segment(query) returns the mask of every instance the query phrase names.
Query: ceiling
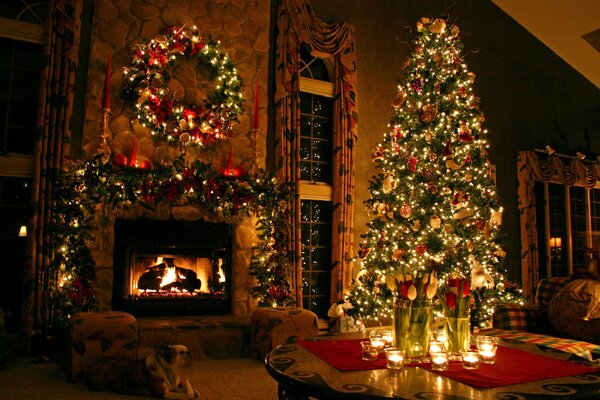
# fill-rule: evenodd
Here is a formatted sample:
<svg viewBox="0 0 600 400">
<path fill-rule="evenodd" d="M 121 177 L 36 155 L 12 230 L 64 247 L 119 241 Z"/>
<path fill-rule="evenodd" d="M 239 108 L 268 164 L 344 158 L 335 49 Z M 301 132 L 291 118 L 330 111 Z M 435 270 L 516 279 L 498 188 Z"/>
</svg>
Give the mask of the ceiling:
<svg viewBox="0 0 600 400">
<path fill-rule="evenodd" d="M 491 0 L 499 7 L 521 25 L 596 86 L 600 89 L 600 0 Z"/>
</svg>

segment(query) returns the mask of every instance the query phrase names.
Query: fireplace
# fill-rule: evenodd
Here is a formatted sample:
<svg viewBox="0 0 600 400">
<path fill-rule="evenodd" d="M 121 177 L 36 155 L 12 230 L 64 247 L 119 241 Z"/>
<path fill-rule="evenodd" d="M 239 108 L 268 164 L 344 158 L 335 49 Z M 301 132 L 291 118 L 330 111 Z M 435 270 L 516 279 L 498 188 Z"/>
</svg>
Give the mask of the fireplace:
<svg viewBox="0 0 600 400">
<path fill-rule="evenodd" d="M 117 219 L 115 223 L 115 235 L 112 309 L 126 311 L 138 317 L 149 316 L 171 316 L 221 314 L 228 314 L 231 310 L 231 228 L 228 224 L 199 221 L 193 222 L 186 221 L 139 219 L 135 220 Z"/>
</svg>

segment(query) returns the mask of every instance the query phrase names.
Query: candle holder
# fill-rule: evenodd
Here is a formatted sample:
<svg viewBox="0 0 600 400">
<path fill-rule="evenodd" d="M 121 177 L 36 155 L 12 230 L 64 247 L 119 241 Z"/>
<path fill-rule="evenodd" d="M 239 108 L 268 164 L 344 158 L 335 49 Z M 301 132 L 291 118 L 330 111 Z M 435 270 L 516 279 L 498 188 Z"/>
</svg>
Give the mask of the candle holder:
<svg viewBox="0 0 600 400">
<path fill-rule="evenodd" d="M 448 369 L 449 365 L 449 360 L 448 353 L 443 350 L 439 350 L 441 351 L 430 352 L 430 356 L 432 364 L 432 370 L 439 371 L 444 371 Z"/>
<path fill-rule="evenodd" d="M 462 366 L 464 369 L 473 370 L 479 369 L 480 364 L 480 360 L 479 353 L 475 351 L 465 351 L 467 352 L 462 352 Z"/>
<path fill-rule="evenodd" d="M 391 370 L 395 370 L 402 369 L 404 366 L 405 352 L 399 348 L 393 347 L 389 347 L 384 350 L 386 358 L 386 367 Z"/>
<path fill-rule="evenodd" d="M 382 335 L 375 334 L 368 339 L 370 339 L 370 343 L 380 352 L 386 347 L 386 342 Z"/>
<path fill-rule="evenodd" d="M 497 345 L 498 339 L 494 337 L 488 336 L 476 336 L 476 344 L 480 358 L 482 363 L 487 364 L 494 364 L 497 350 Z"/>
<path fill-rule="evenodd" d="M 381 332 L 381 336 L 382 338 L 385 342 L 385 346 L 388 347 L 392 347 L 393 343 L 393 332 L 390 330 L 384 330 L 382 331 Z"/>
<path fill-rule="evenodd" d="M 432 340 L 429 344 L 429 352 L 431 356 L 431 353 L 435 353 L 440 352 L 445 350 L 445 344 L 442 342 L 436 340 Z"/>
<path fill-rule="evenodd" d="M 370 341 L 364 340 L 366 341 L 361 341 L 362 356 L 362 360 L 367 361 L 374 361 L 378 359 L 379 349 L 379 348 L 375 346 Z"/>
</svg>

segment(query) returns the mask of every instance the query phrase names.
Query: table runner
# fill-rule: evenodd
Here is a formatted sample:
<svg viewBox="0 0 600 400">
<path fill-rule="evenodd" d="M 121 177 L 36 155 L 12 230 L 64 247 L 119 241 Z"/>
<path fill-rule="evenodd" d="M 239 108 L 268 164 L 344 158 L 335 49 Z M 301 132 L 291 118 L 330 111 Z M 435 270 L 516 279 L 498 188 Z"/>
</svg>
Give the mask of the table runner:
<svg viewBox="0 0 600 400">
<path fill-rule="evenodd" d="M 590 366 L 575 363 L 505 347 L 499 345 L 495 364 L 482 364 L 478 370 L 467 370 L 463 369 L 460 361 L 452 361 L 447 371 L 431 371 L 472 386 L 480 388 L 488 388 L 513 385 L 537 380 L 563 377 L 600 371 Z M 360 341 L 365 339 L 310 341 L 298 339 L 298 343 L 312 353 L 335 368 L 344 371 L 354 371 L 386 368 L 385 356 L 381 353 L 377 361 L 362 361 L 361 356 Z M 421 364 L 410 364 L 406 367 L 419 366 L 431 370 L 431 364 L 425 363 Z"/>
</svg>

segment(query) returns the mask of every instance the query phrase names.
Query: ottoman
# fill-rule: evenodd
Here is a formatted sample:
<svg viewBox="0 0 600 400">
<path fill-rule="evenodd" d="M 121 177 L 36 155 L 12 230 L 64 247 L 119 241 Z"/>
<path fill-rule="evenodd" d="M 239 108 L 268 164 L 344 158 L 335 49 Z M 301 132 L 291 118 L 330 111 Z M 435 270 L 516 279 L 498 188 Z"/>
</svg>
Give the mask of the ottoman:
<svg viewBox="0 0 600 400">
<path fill-rule="evenodd" d="M 132 315 L 125 312 L 113 311 L 103 312 L 81 312 L 73 314 L 69 321 L 70 329 L 70 377 L 74 382 L 81 379 L 80 372 L 94 363 L 101 358 L 119 355 L 137 359 L 138 334 L 137 321 Z"/>
<path fill-rule="evenodd" d="M 318 318 L 316 314 L 311 311 L 295 307 L 269 307 L 267 308 L 260 308 L 254 311 L 251 316 L 251 340 L 252 350 L 259 359 L 263 359 L 270 350 L 284 343 L 291 337 L 303 338 L 318 335 Z"/>
</svg>

